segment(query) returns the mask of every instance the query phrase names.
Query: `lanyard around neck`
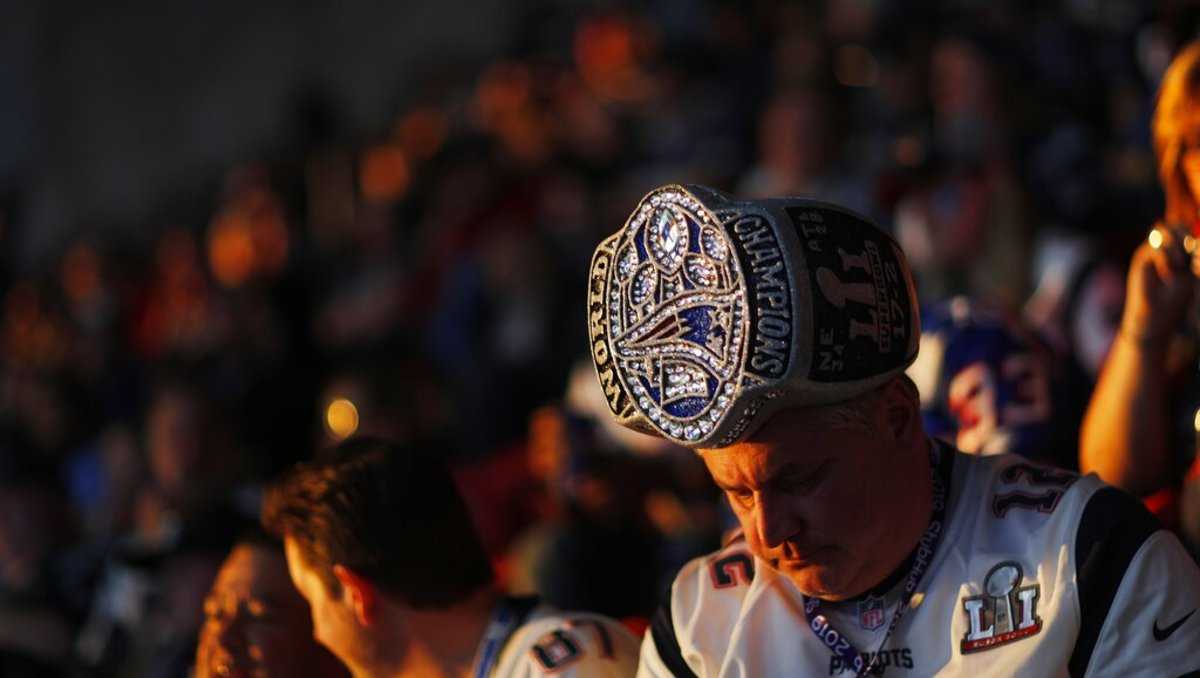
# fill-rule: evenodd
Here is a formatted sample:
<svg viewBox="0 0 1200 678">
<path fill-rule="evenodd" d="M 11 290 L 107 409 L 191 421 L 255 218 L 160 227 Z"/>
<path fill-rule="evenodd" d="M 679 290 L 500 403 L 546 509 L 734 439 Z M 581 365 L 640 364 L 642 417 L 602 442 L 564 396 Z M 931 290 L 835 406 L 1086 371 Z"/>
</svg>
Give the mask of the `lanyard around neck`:
<svg viewBox="0 0 1200 678">
<path fill-rule="evenodd" d="M 879 649 L 885 645 L 908 608 L 922 577 L 929 568 L 937 546 L 945 530 L 945 519 L 949 485 L 949 467 L 954 453 L 931 446 L 930 453 L 930 462 L 933 487 L 931 519 L 916 548 L 909 571 L 904 580 L 900 604 L 890 620 Z M 833 627 L 826 615 L 820 612 L 823 603 L 820 599 L 802 596 L 810 630 L 814 633 L 819 641 L 841 660 L 843 666 L 852 667 L 857 676 L 866 675 L 880 657 L 878 652 L 868 661 L 846 636 Z"/>
</svg>

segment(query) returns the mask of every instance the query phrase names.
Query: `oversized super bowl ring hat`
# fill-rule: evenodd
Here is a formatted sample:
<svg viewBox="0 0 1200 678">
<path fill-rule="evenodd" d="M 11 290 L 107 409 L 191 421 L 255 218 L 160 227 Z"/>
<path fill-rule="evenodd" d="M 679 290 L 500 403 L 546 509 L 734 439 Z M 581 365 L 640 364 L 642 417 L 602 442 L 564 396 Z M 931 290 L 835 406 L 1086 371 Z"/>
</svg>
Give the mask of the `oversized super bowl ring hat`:
<svg viewBox="0 0 1200 678">
<path fill-rule="evenodd" d="M 912 278 L 904 256 L 895 241 L 866 218 L 836 205 L 798 198 L 739 201 L 698 184 L 659 187 L 642 199 L 622 229 L 602 242 L 594 253 L 589 276 L 588 320 L 592 359 L 609 407 L 619 424 L 691 447 L 720 448 L 742 440 L 779 409 L 836 403 L 869 391 L 901 372 L 916 358 L 920 334 L 918 308 Z"/>
</svg>

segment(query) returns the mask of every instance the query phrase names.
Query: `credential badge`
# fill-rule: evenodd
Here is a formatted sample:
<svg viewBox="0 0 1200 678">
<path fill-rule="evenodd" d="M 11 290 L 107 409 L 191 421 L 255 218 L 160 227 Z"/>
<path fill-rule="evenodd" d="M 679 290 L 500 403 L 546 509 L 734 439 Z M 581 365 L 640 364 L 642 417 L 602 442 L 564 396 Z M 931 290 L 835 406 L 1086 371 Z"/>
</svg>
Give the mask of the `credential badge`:
<svg viewBox="0 0 1200 678">
<path fill-rule="evenodd" d="M 1037 634 L 1042 628 L 1042 620 L 1037 614 L 1036 606 L 1040 596 L 1040 586 L 1036 583 L 1023 586 L 1023 571 L 1020 565 L 1013 561 L 1004 561 L 991 568 L 984 579 L 983 595 L 964 598 L 963 605 L 969 628 L 961 643 L 961 653 L 966 654 L 989 649 Z"/>
</svg>

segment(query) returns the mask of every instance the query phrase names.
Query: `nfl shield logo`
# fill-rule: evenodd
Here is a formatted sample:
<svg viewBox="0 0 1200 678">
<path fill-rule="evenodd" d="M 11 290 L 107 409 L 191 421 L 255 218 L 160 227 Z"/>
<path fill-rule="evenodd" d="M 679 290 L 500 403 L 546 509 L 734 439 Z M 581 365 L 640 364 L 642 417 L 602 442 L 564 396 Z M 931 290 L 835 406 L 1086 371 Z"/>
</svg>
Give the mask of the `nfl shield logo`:
<svg viewBox="0 0 1200 678">
<path fill-rule="evenodd" d="M 884 621 L 884 601 L 882 597 L 870 596 L 869 594 L 866 598 L 858 602 L 858 623 L 864 629 L 870 631 L 875 631 L 883 625 Z"/>
</svg>

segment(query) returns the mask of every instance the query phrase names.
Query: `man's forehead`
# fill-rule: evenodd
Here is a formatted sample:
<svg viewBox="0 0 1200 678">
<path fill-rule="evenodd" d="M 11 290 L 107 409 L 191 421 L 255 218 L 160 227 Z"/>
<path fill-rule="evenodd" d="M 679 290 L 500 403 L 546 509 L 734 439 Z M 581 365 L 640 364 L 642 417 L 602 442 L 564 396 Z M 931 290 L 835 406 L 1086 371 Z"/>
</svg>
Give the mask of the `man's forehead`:
<svg viewBox="0 0 1200 678">
<path fill-rule="evenodd" d="M 817 465 L 828 455 L 823 449 L 797 444 L 778 444 L 749 439 L 726 448 L 700 450 L 700 455 L 716 481 L 727 483 L 766 479 L 791 469 L 802 470 Z"/>
<path fill-rule="evenodd" d="M 241 544 L 236 546 L 224 563 L 217 578 L 218 587 L 242 593 L 258 594 L 282 590 L 287 583 L 281 579 L 287 572 L 287 565 L 282 553 L 264 547 Z"/>
</svg>

